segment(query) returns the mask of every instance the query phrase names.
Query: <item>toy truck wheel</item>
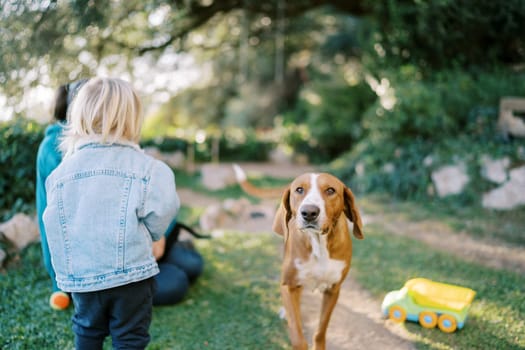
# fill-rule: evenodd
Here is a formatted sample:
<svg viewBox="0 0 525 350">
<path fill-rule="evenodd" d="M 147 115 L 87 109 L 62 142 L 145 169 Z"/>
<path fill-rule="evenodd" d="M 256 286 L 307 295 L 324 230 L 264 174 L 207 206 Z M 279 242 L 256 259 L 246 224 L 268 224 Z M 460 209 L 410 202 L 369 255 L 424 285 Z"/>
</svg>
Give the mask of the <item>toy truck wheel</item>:
<svg viewBox="0 0 525 350">
<path fill-rule="evenodd" d="M 453 316 L 445 314 L 443 314 L 439 317 L 438 322 L 438 326 L 440 330 L 446 333 L 451 333 L 455 331 L 457 327 L 457 323 L 455 318 Z"/>
<path fill-rule="evenodd" d="M 400 323 L 405 321 L 407 316 L 406 312 L 402 307 L 395 305 L 396 306 L 392 306 L 389 310 L 389 318 L 396 322 L 400 322 Z"/>
<path fill-rule="evenodd" d="M 438 321 L 438 317 L 435 312 L 429 311 L 424 311 L 419 314 L 419 323 L 425 328 L 433 328 L 437 325 Z"/>
</svg>

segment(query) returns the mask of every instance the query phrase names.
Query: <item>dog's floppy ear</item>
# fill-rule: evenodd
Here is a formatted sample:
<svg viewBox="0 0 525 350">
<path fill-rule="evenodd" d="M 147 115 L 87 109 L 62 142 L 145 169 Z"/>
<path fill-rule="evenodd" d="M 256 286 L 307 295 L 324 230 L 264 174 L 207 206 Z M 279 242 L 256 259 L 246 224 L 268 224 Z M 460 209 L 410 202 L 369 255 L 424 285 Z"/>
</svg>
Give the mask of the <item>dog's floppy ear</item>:
<svg viewBox="0 0 525 350">
<path fill-rule="evenodd" d="M 282 236 L 284 236 L 287 229 L 287 225 L 289 220 L 291 216 L 290 204 L 289 199 L 290 201 L 290 188 L 288 187 L 283 194 L 280 205 L 275 215 L 273 224 L 272 228 L 274 232 Z"/>
<path fill-rule="evenodd" d="M 358 209 L 355 203 L 355 199 L 353 194 L 351 190 L 347 187 L 345 187 L 344 196 L 344 212 L 348 219 L 353 222 L 353 233 L 356 238 L 360 239 L 364 239 L 363 230 L 363 226 L 361 217 Z"/>
</svg>

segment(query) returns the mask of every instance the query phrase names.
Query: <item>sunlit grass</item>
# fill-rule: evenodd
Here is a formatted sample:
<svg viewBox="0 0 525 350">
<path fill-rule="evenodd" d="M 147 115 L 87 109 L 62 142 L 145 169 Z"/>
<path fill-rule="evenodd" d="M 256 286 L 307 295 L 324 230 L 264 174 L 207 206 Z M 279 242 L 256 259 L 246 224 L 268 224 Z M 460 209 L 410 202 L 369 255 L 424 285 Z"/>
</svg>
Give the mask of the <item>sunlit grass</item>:
<svg viewBox="0 0 525 350">
<path fill-rule="evenodd" d="M 381 300 L 389 290 L 401 289 L 406 280 L 416 277 L 423 277 L 438 281 L 472 288 L 477 292 L 465 328 L 453 334 L 445 334 L 437 329 L 427 330 L 414 323 L 406 323 L 407 329 L 419 343 L 418 349 L 523 349 L 525 345 L 525 321 L 525 278 L 517 273 L 495 270 L 464 261 L 452 255 L 438 251 L 415 240 L 381 232 L 377 225 L 370 225 L 365 241 L 358 241 L 354 246 L 353 273 L 359 282 Z"/>
<path fill-rule="evenodd" d="M 269 234 L 230 233 L 208 240 L 197 240 L 196 244 L 206 263 L 204 274 L 192 287 L 186 299 L 179 305 L 155 308 L 153 323 L 151 327 L 152 341 L 148 349 L 289 349 L 285 323 L 276 316 L 280 305 L 278 280 L 280 265 L 280 238 Z M 525 276 L 516 273 L 484 267 L 431 247 L 410 238 L 389 234 L 383 231 L 381 223 L 368 224 L 365 231 L 366 240 L 354 242 L 352 275 L 380 301 L 388 291 L 398 289 L 411 277 L 422 277 L 472 288 L 477 292 L 464 329 L 447 335 L 437 329 L 426 330 L 414 322 L 404 324 L 419 349 L 508 349 L 512 350 L 525 349 Z M 50 283 L 41 262 L 39 245 L 32 245 L 23 252 L 20 261 L 11 264 L 7 272 L 0 274 L 1 316 L 0 349 L 72 349 L 73 335 L 70 324 L 72 309 L 62 312 L 51 311 L 47 303 Z M 434 220 L 448 223 L 453 231 L 466 216 L 470 221 L 469 227 L 483 227 L 492 216 L 485 217 L 479 210 L 467 209 L 455 216 L 446 209 L 437 210 L 433 205 L 396 202 L 383 198 L 362 197 L 358 200 L 368 214 L 399 215 L 406 220 Z M 221 191 L 213 193 L 200 188 L 197 176 L 177 175 L 178 186 L 196 188 L 201 192 L 219 197 L 233 197 L 241 193 L 237 185 Z M 512 214 L 490 214 L 506 220 L 512 236 L 522 227 L 521 212 L 517 211 Z M 203 208 L 182 206 L 180 220 L 194 226 Z M 259 179 L 268 186 L 282 184 L 284 180 Z M 490 228 L 486 228 L 483 235 L 489 234 Z M 111 348 L 108 340 L 106 348 Z"/>
</svg>

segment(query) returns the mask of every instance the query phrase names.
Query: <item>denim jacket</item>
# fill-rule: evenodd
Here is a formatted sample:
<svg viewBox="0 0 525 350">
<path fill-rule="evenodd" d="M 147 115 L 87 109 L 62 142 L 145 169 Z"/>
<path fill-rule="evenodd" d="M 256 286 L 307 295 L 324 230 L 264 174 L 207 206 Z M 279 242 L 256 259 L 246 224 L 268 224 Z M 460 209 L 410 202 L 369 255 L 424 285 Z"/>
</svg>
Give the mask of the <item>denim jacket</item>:
<svg viewBox="0 0 525 350">
<path fill-rule="evenodd" d="M 174 174 L 167 165 L 143 153 L 137 146 L 122 144 L 107 145 L 98 143 L 86 143 L 70 156 L 65 158 L 46 180 L 47 204 L 43 217 L 58 287 L 67 292 L 86 292 L 107 289 L 146 279 L 158 273 L 158 267 L 152 252 L 152 241 L 160 239 L 177 213 L 180 203 L 176 190 Z"/>
</svg>

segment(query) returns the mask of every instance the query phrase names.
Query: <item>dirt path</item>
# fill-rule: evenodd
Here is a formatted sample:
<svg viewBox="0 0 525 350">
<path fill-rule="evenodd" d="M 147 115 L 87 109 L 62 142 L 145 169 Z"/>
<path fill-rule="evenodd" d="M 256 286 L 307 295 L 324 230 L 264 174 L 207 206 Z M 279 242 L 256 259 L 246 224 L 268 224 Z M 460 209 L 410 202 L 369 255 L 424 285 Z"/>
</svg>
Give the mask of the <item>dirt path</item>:
<svg viewBox="0 0 525 350">
<path fill-rule="evenodd" d="M 388 320 L 384 319 L 380 311 L 381 301 L 375 299 L 353 279 L 350 272 L 341 290 L 338 303 L 332 315 L 327 334 L 327 348 L 331 350 L 363 349 L 370 350 L 414 350 L 417 348 L 411 343 L 409 334 L 404 328 Z M 302 306 L 302 312 L 305 329 L 305 334 L 310 342 L 317 326 L 321 301 L 321 294 L 305 291 L 303 295 Z"/>
<path fill-rule="evenodd" d="M 333 350 L 359 349 L 374 350 L 411 350 L 416 349 L 410 339 L 410 335 L 403 328 L 382 317 L 380 310 L 381 301 L 374 298 L 352 278 L 352 270 L 343 286 L 337 306 L 334 311 L 328 330 L 328 349 Z M 379 215 L 369 216 L 364 213 L 364 223 L 378 225 L 387 233 L 406 236 L 423 242 L 437 249 L 459 256 L 463 259 L 496 269 L 505 269 L 525 274 L 525 249 L 504 246 L 491 242 L 473 239 L 465 233 L 456 233 L 446 225 L 436 221 L 429 220 L 417 222 L 412 222 Z M 305 291 L 302 302 L 302 308 L 306 337 L 310 340 L 317 326 L 321 295 Z M 264 175 L 270 174 L 275 177 L 291 178 L 300 172 L 313 170 L 313 167 L 274 166 L 266 164 L 254 164 L 246 163 L 241 165 L 250 175 L 259 172 Z M 187 189 L 178 189 L 183 202 L 202 207 L 220 202 L 219 200 L 193 192 Z M 235 230 L 249 232 L 256 232 L 248 223 L 241 223 Z M 264 226 L 269 228 L 272 224 L 265 221 Z"/>
</svg>

